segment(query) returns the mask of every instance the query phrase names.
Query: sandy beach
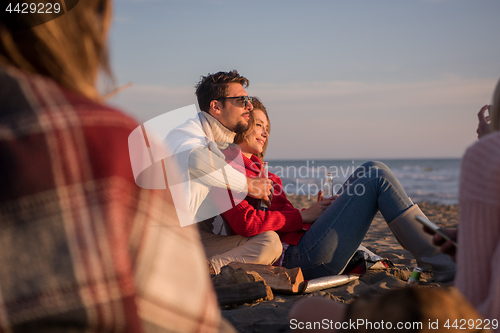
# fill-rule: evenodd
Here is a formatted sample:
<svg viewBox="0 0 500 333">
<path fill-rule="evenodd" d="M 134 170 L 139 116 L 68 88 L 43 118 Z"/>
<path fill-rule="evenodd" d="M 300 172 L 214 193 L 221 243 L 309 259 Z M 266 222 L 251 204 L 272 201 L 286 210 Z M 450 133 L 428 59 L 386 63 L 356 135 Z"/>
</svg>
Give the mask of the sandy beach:
<svg viewBox="0 0 500 333">
<path fill-rule="evenodd" d="M 374 253 L 388 259 L 394 264 L 393 268 L 382 270 L 370 270 L 358 280 L 342 286 L 321 291 L 306 295 L 284 295 L 276 294 L 273 301 L 242 305 L 228 309 L 222 309 L 223 316 L 231 322 L 239 332 L 290 332 L 287 315 L 294 302 L 304 297 L 325 297 L 340 302 L 349 303 L 360 295 L 377 295 L 385 290 L 404 287 L 408 278 L 417 263 L 410 253 L 399 245 L 387 225 L 381 214 L 378 212 L 362 244 Z M 421 209 L 432 221 L 441 226 L 452 227 L 457 225 L 458 215 L 458 207 L 420 203 Z M 308 200 L 307 196 L 289 196 L 289 200 L 299 209 L 308 207 L 315 202 Z M 433 281 L 430 273 L 423 273 L 421 279 L 421 285 L 426 286 L 436 286 L 443 285 Z"/>
</svg>

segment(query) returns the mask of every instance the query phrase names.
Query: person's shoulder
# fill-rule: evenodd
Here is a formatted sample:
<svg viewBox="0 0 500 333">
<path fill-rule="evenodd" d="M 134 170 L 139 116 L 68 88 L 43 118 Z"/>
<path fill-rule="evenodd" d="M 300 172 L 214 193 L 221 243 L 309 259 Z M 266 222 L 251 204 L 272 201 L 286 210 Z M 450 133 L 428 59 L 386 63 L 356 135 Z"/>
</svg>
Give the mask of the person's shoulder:
<svg viewBox="0 0 500 333">
<path fill-rule="evenodd" d="M 472 145 L 468 148 L 479 147 L 500 147 L 500 131 L 495 131 L 493 132 L 488 134 L 483 137 L 479 140 L 478 140 Z M 474 148 L 477 149 L 481 149 L 479 148 Z"/>
<path fill-rule="evenodd" d="M 43 121 L 53 123 L 51 127 L 65 126 L 73 126 L 77 123 L 82 126 L 89 125 L 104 127 L 105 126 L 135 128 L 138 124 L 136 120 L 117 109 L 86 97 L 75 92 L 70 91 L 61 86 L 51 79 L 37 74 L 28 73 L 13 67 L 0 67 L 0 84 L 2 88 L 0 94 L 0 102 L 2 106 L 2 117 L 10 122 L 16 122 L 16 119 L 21 119 L 25 122 L 31 119 L 36 122 Z"/>
<path fill-rule="evenodd" d="M 463 156 L 460 175 L 460 196 L 462 201 L 480 201 L 483 203 L 488 203 L 495 205 L 499 202 L 500 198 L 500 132 L 495 132 L 483 137 L 468 148 Z"/>
<path fill-rule="evenodd" d="M 198 116 L 196 116 L 187 119 L 179 125 L 174 128 L 169 132 L 167 136 L 167 140 L 175 140 L 180 138 L 193 137 L 199 138 L 201 137 L 205 137 L 205 132 L 204 132 Z"/>
<path fill-rule="evenodd" d="M 499 131 L 488 134 L 477 141 L 469 147 L 467 149 L 463 157 L 463 161 L 474 160 L 478 160 L 484 164 L 496 164 L 500 165 L 500 131 Z"/>
<path fill-rule="evenodd" d="M 103 102 L 95 101 L 69 91 L 64 91 L 64 95 L 68 102 L 66 106 L 69 108 L 69 112 L 74 111 L 74 114 L 79 117 L 82 126 L 108 127 L 117 129 L 120 128 L 126 128 L 132 130 L 139 126 L 138 120 L 119 109 L 112 106 L 108 105 Z"/>
<path fill-rule="evenodd" d="M 226 157 L 226 161 L 238 161 L 245 158 L 241 151 L 240 147 L 237 144 L 231 143 L 225 149 L 221 150 L 222 152 L 225 156 Z"/>
</svg>

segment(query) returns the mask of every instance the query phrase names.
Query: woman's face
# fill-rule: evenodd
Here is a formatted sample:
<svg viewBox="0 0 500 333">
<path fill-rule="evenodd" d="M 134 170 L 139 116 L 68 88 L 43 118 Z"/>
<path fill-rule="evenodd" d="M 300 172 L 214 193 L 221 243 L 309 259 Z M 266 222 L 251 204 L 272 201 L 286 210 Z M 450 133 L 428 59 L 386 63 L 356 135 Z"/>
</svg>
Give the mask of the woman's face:
<svg viewBox="0 0 500 333">
<path fill-rule="evenodd" d="M 254 127 L 252 132 L 246 136 L 246 140 L 239 144 L 242 151 L 248 158 L 250 154 L 257 155 L 262 153 L 264 145 L 269 135 L 269 124 L 266 116 L 262 110 L 258 109 L 254 109 L 252 112 L 255 122 Z"/>
</svg>

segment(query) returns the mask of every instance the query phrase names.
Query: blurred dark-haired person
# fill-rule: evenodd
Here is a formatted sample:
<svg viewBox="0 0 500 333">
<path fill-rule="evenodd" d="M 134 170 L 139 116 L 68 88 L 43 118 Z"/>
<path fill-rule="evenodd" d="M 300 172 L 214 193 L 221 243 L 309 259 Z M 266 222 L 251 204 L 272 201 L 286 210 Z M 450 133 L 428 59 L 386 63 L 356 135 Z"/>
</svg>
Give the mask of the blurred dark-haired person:
<svg viewBox="0 0 500 333">
<path fill-rule="evenodd" d="M 128 152 L 127 137 L 140 124 L 118 111 L 104 105 L 95 83 L 100 71 L 111 77 L 107 54 L 107 37 L 111 16 L 111 0 L 85 0 L 61 17 L 35 27 L 16 32 L 15 21 L 0 20 L 0 249 L 0 325 L 2 331 L 37 332 L 203 332 L 234 331 L 221 317 L 216 298 L 207 274 L 203 250 L 195 227 L 180 228 L 169 190 L 144 190 L 135 185 Z M 33 18 L 28 14 L 14 14 L 27 23 Z"/>
</svg>

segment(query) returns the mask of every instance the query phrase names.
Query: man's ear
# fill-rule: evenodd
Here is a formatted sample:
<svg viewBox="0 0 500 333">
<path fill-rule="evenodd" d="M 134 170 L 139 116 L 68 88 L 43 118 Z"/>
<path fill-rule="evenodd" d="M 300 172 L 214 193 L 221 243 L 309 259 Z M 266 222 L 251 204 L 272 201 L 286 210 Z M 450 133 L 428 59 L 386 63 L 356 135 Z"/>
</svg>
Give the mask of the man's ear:
<svg viewBox="0 0 500 333">
<path fill-rule="evenodd" d="M 217 118 L 217 116 L 221 114 L 221 106 L 220 102 L 216 100 L 212 100 L 210 103 L 210 105 L 209 114 L 210 114 L 216 118 Z"/>
</svg>

